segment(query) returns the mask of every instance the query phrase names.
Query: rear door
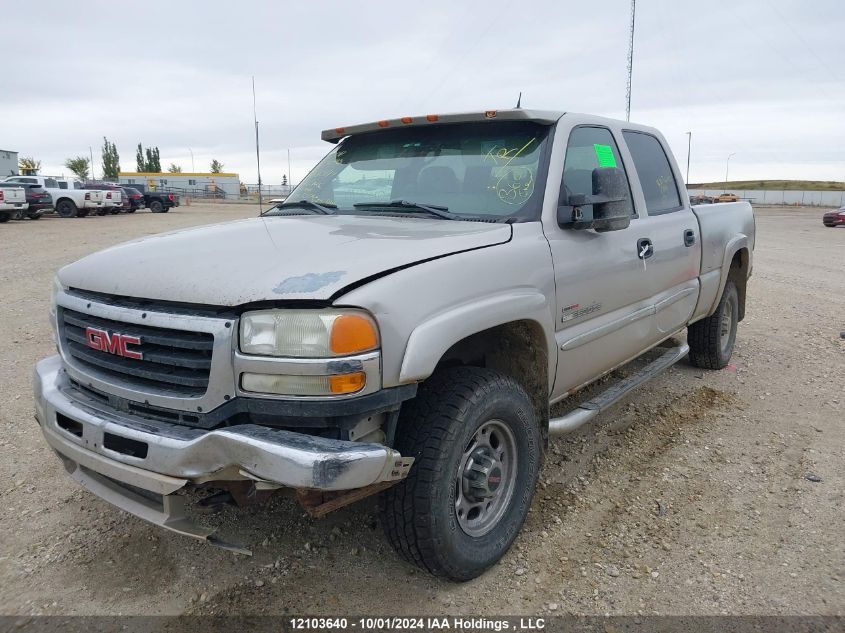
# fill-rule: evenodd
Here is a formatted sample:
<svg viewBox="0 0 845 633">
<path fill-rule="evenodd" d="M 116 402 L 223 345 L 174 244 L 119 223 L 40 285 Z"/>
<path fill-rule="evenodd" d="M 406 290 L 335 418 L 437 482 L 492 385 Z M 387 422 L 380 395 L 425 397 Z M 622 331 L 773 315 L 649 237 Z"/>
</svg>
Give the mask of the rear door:
<svg viewBox="0 0 845 633">
<path fill-rule="evenodd" d="M 636 172 L 634 185 L 641 189 L 645 207 L 639 226 L 638 240 L 649 240 L 650 251 L 642 262 L 655 310 L 655 339 L 661 339 L 684 327 L 692 314 L 698 299 L 701 258 L 701 244 L 698 222 L 690 207 L 677 169 L 665 148 L 665 142 L 655 134 L 643 131 L 624 130 L 623 135 Z"/>
</svg>

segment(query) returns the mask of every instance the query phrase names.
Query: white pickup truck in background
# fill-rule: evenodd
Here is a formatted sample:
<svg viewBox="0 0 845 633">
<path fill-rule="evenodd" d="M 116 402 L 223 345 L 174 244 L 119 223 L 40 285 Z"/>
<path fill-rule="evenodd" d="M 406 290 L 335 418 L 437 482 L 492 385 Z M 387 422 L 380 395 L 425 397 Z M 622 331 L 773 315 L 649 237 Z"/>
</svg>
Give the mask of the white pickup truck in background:
<svg viewBox="0 0 845 633">
<path fill-rule="evenodd" d="M 58 178 L 35 175 L 33 176 L 13 176 L 6 178 L 4 182 L 16 182 L 24 184 L 37 184 L 42 186 L 51 194 L 56 211 L 58 215 L 65 218 L 76 217 L 85 217 L 93 210 L 104 208 L 104 192 L 85 189 L 82 182 L 75 179 Z"/>
<path fill-rule="evenodd" d="M 0 223 L 7 222 L 19 213 L 27 209 L 28 205 L 23 187 L 13 187 L 11 188 L 0 188 Z"/>
</svg>

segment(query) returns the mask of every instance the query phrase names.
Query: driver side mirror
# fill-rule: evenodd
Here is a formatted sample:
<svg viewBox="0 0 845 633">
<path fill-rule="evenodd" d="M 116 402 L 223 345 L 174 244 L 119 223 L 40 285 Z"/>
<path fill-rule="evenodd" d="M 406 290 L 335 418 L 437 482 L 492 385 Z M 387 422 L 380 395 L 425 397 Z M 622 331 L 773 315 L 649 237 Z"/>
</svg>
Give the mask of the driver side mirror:
<svg viewBox="0 0 845 633">
<path fill-rule="evenodd" d="M 629 226 L 632 212 L 628 185 L 624 172 L 620 168 L 600 167 L 592 170 L 592 195 L 578 194 L 569 195 L 558 208 L 558 222 L 561 227 L 577 230 L 592 228 L 599 232 L 625 229 Z"/>
</svg>

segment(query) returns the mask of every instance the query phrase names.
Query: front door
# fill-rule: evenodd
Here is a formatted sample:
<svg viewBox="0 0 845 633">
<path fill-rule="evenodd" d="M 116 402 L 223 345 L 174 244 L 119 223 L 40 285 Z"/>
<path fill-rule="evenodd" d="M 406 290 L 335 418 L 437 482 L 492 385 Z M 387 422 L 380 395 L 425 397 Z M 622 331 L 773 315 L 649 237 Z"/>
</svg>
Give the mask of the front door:
<svg viewBox="0 0 845 633">
<path fill-rule="evenodd" d="M 649 280 L 649 252 L 640 258 L 639 239 L 644 236 L 643 218 L 637 217 L 631 202 L 631 223 L 627 229 L 604 232 L 560 228 L 557 223 L 544 218 L 544 231 L 550 245 L 554 265 L 557 303 L 556 334 L 558 353 L 557 373 L 552 398 L 556 399 L 599 376 L 615 366 L 636 356 L 647 346 L 654 336 L 653 284 Z M 590 125 L 572 128 L 565 153 L 562 183 L 560 187 L 561 205 L 569 195 L 592 195 L 592 170 L 601 167 L 618 167 L 627 173 L 614 136 L 608 128 Z"/>
</svg>

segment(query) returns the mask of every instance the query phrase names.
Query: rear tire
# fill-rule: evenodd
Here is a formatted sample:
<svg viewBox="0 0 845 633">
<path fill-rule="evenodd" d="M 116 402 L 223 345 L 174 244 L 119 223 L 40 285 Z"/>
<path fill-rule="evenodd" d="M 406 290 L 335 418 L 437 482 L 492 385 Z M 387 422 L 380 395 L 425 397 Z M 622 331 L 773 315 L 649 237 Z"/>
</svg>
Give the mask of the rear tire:
<svg viewBox="0 0 845 633">
<path fill-rule="evenodd" d="M 474 579 L 497 562 L 507 551 L 521 528 L 529 510 L 540 468 L 542 441 L 534 406 L 524 389 L 510 377 L 490 370 L 472 367 L 457 367 L 438 372 L 422 385 L 416 398 L 403 406 L 396 435 L 396 447 L 402 455 L 416 458 L 407 478 L 382 493 L 379 505 L 381 519 L 387 538 L 402 558 L 436 575 L 459 581 Z"/>
<path fill-rule="evenodd" d="M 157 200 L 153 200 L 149 206 L 151 213 L 159 213 L 163 212 L 163 206 L 161 202 Z"/>
<path fill-rule="evenodd" d="M 90 211 L 89 209 L 80 209 L 79 211 L 78 209 L 77 217 L 82 218 L 86 217 L 89 215 Z"/>
<path fill-rule="evenodd" d="M 716 370 L 724 368 L 730 361 L 735 342 L 739 312 L 738 293 L 734 282 L 729 280 L 726 284 L 724 291 L 716 311 L 710 316 L 694 323 L 688 327 L 687 339 L 690 349 L 689 358 L 691 363 L 697 367 Z"/>
<path fill-rule="evenodd" d="M 31 220 L 36 220 L 40 219 L 42 215 L 42 214 L 41 210 L 37 212 L 27 213 L 27 217 Z"/>
<path fill-rule="evenodd" d="M 56 205 L 56 211 L 59 216 L 63 218 L 70 218 L 77 217 L 79 212 L 78 209 L 73 201 L 68 199 L 61 199 Z"/>
<path fill-rule="evenodd" d="M 12 214 L 5 212 L 0 212 L 0 223 L 4 223 L 7 222 L 12 219 Z"/>
</svg>

